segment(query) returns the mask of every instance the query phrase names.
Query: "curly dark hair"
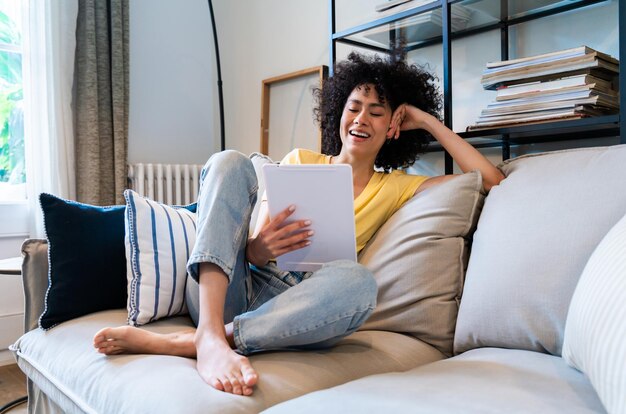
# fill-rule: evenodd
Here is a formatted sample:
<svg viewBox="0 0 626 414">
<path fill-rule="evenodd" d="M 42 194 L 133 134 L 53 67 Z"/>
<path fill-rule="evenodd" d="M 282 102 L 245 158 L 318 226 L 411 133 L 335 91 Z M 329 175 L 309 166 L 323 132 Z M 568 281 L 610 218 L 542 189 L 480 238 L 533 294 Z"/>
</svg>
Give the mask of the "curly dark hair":
<svg viewBox="0 0 626 414">
<path fill-rule="evenodd" d="M 321 89 L 314 90 L 317 103 L 314 114 L 322 130 L 322 153 L 337 156 L 343 147 L 340 136 L 340 122 L 343 110 L 349 96 L 355 88 L 369 84 L 373 85 L 381 103 L 388 102 L 393 112 L 401 104 L 406 103 L 414 106 L 440 119 L 441 101 L 439 91 L 434 82 L 436 78 L 422 67 L 406 63 L 406 55 L 402 48 L 395 48 L 385 59 L 378 55 L 366 56 L 356 52 L 350 53 L 347 60 L 335 64 L 334 76 L 326 79 Z M 412 165 L 425 150 L 431 140 L 431 135 L 424 130 L 401 131 L 400 139 L 390 141 L 381 147 L 375 161 L 375 166 L 387 172 Z"/>
</svg>

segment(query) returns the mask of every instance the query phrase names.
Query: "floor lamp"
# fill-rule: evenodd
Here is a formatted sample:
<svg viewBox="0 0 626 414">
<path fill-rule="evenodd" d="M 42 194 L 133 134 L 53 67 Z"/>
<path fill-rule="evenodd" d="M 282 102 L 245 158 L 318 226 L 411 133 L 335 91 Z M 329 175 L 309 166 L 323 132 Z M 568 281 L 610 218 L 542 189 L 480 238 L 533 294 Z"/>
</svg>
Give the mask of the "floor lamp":
<svg viewBox="0 0 626 414">
<path fill-rule="evenodd" d="M 208 0 L 210 14 L 212 26 L 217 68 L 217 78 L 219 106 L 220 115 L 221 151 L 226 150 L 225 141 L 224 109 L 223 100 L 222 80 L 221 73 L 221 69 L 219 49 L 216 26 L 215 21 L 213 9 L 211 0 Z"/>
</svg>

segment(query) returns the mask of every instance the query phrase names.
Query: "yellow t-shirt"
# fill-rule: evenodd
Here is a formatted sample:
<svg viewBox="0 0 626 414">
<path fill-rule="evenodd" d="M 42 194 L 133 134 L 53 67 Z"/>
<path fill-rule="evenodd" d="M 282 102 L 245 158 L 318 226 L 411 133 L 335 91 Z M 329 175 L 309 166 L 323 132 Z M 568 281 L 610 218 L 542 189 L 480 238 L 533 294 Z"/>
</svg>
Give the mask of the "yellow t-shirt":
<svg viewBox="0 0 626 414">
<path fill-rule="evenodd" d="M 425 176 L 411 175 L 401 170 L 394 170 L 390 173 L 375 172 L 366 186 L 359 196 L 355 198 L 354 202 L 356 237 L 357 253 L 362 249 L 376 232 L 406 201 L 410 199 L 421 184 L 430 177 Z M 331 164 L 331 156 L 304 149 L 295 149 L 284 157 L 280 164 Z"/>
</svg>

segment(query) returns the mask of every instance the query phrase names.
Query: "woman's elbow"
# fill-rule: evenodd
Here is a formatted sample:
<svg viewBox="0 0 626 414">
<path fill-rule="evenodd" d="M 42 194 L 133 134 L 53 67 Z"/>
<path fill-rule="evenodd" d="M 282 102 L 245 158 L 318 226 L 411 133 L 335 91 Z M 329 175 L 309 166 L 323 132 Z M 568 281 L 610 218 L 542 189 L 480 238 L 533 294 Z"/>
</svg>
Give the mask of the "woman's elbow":
<svg viewBox="0 0 626 414">
<path fill-rule="evenodd" d="M 498 170 L 496 172 L 488 177 L 484 177 L 483 180 L 483 186 L 486 192 L 490 192 L 491 188 L 497 185 L 505 178 L 503 174 Z"/>
</svg>

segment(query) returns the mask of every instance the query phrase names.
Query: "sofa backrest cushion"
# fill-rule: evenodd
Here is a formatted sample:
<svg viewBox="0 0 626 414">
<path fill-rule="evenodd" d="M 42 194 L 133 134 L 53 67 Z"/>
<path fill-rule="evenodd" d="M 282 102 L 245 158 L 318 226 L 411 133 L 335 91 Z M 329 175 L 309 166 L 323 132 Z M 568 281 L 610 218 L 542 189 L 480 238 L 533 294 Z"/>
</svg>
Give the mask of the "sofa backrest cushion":
<svg viewBox="0 0 626 414">
<path fill-rule="evenodd" d="M 469 252 L 469 239 L 473 232 L 484 199 L 481 174 L 475 171 L 457 177 L 440 185 L 424 191 L 411 199 L 384 224 L 361 252 L 359 262 L 373 271 L 378 287 L 377 307 L 361 329 L 394 331 L 411 335 L 433 346 L 446 355 L 451 355 L 455 323 Z"/>
<path fill-rule="evenodd" d="M 611 230 L 598 246 L 587 263 L 578 283 L 571 302 L 567 318 L 564 337 L 563 357 L 567 363 L 585 373 L 589 379 L 608 412 L 613 413 L 626 413 L 626 216 L 624 216 Z"/>
<path fill-rule="evenodd" d="M 487 198 L 475 234 L 456 329 L 454 345 L 456 353 L 484 346 L 533 350 L 557 355 L 561 354 L 566 315 L 573 292 L 584 267 L 597 244 L 626 211 L 626 145 L 608 147 L 580 149 L 525 156 L 506 161 L 500 168 L 507 177 L 499 185 L 494 187 Z"/>
</svg>

